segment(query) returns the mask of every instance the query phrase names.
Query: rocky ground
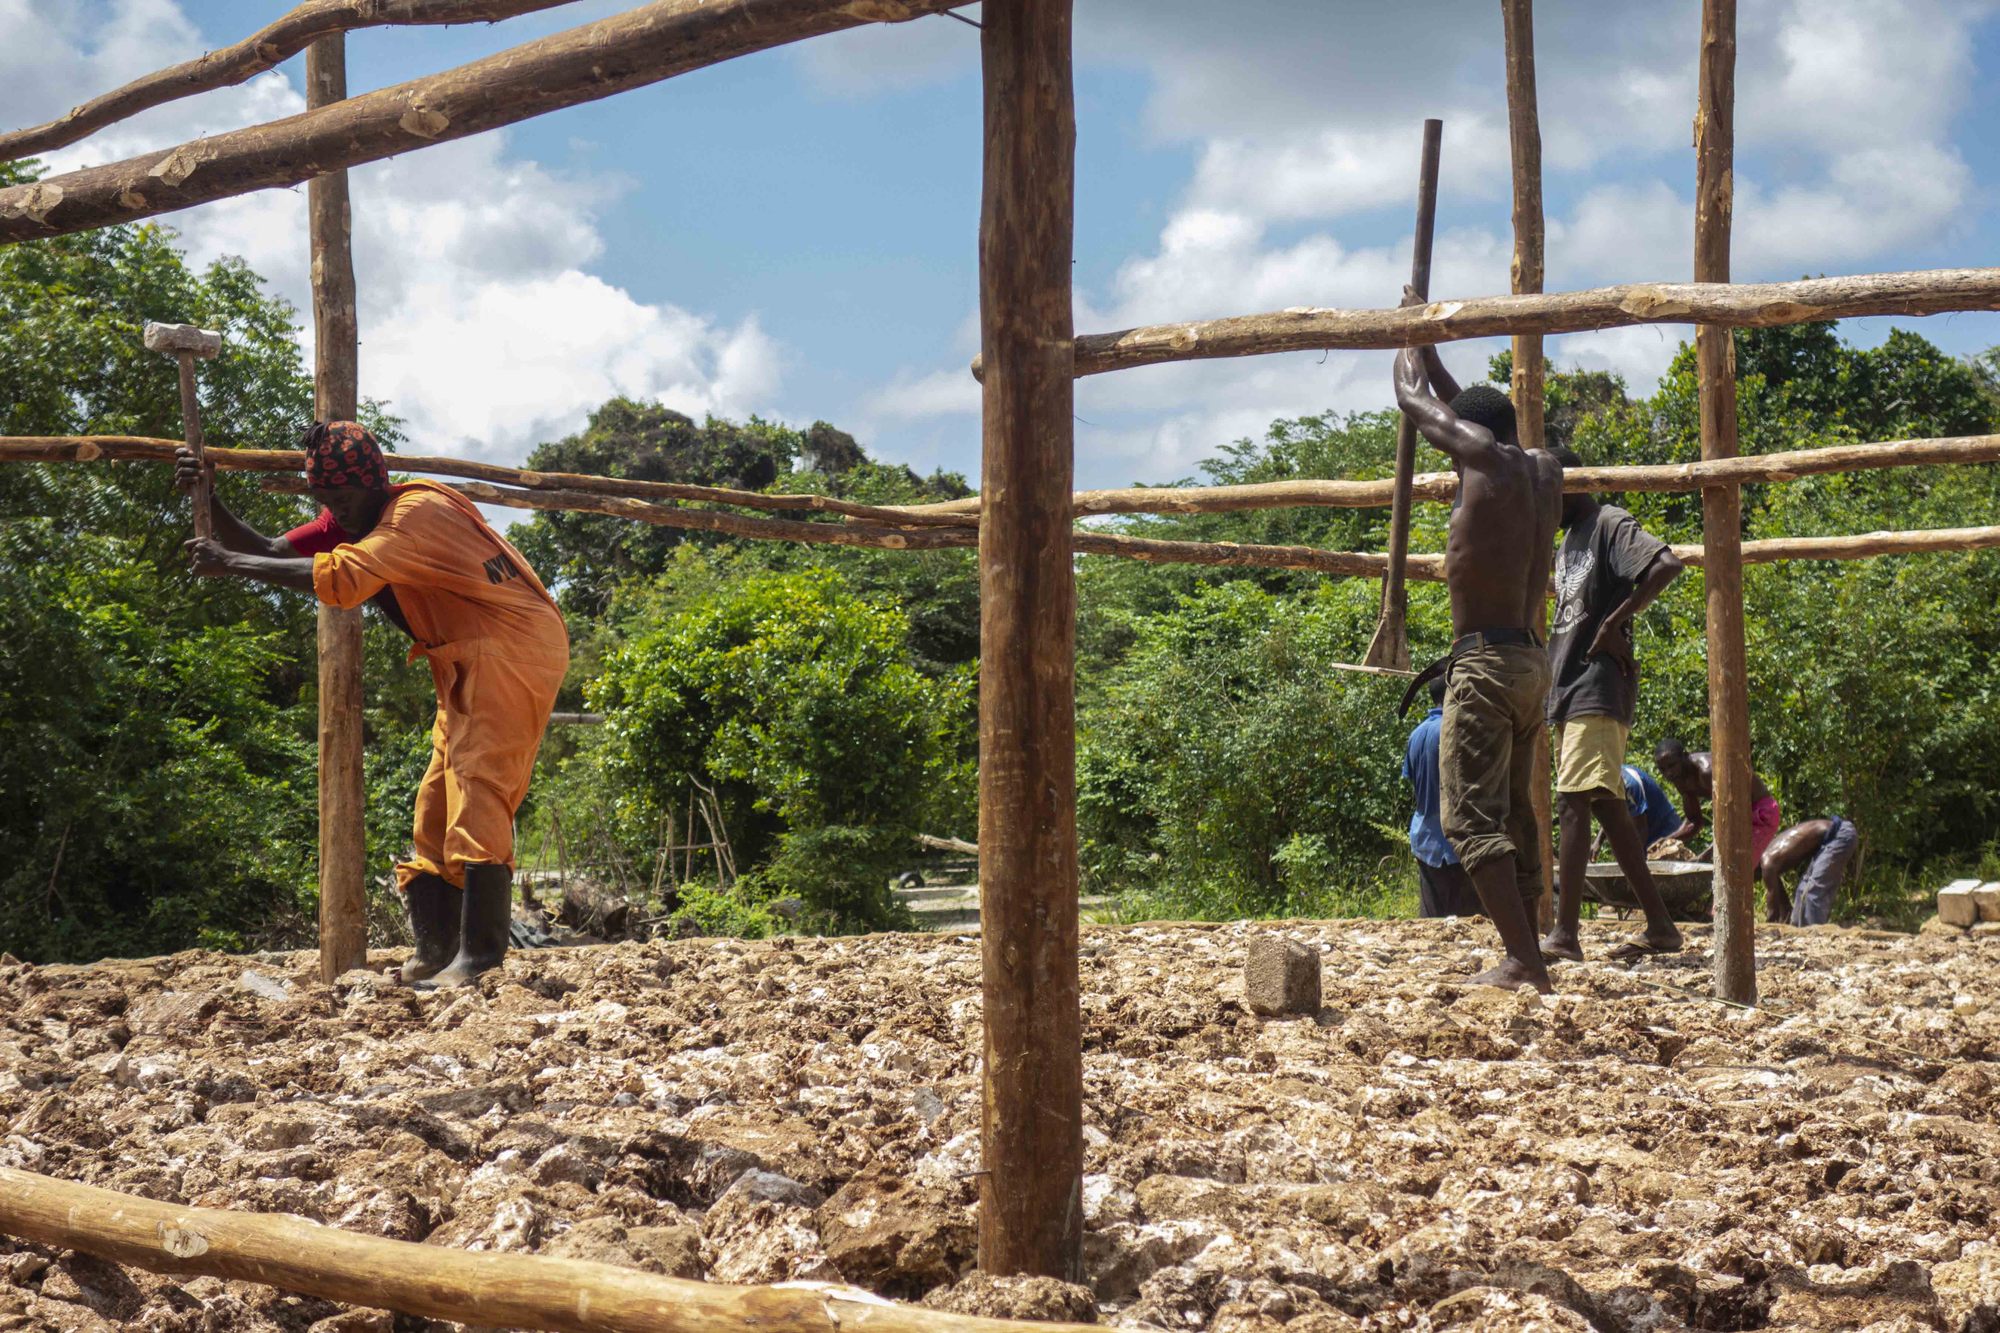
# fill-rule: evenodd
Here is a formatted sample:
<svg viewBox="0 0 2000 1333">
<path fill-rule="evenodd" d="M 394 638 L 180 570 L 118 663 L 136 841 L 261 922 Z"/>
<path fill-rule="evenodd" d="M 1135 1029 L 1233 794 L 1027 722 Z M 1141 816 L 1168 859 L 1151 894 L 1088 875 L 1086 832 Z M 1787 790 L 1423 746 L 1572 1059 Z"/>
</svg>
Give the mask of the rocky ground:
<svg viewBox="0 0 2000 1333">
<path fill-rule="evenodd" d="M 587 1257 L 724 1282 L 835 1278 L 950 1308 L 1223 1333 L 1333 1333 L 1354 1329 L 2000 1329 L 2000 1014 L 2000 942 L 1836 931 L 1759 933 L 1764 1010 L 1739 1012 L 1667 988 L 1706 989 L 1705 930 L 1688 955 L 1639 967 L 1564 966 L 1553 1000 L 1465 990 L 1448 980 L 1481 965 L 1491 937 L 1474 923 L 1396 922 L 1089 928 L 1084 935 L 1086 1290 L 1047 1283 L 1000 1289 L 966 1274 L 974 1251 L 980 1002 L 978 942 L 948 935 L 761 942 L 698 940 L 517 953 L 482 992 L 422 996 L 361 972 L 318 987 L 309 955 L 192 955 L 81 968 L 0 964 L 0 1163 L 186 1204 L 282 1212 L 427 1244 Z M 389 1316 L 212 1279 L 167 1279 L 0 1238 L 0 1329 L 388 1330 Z M 1260 1020 L 1243 1007 L 1241 967 L 1250 930 L 1280 929 L 1326 954 L 1325 1007 L 1316 1019 Z"/>
</svg>

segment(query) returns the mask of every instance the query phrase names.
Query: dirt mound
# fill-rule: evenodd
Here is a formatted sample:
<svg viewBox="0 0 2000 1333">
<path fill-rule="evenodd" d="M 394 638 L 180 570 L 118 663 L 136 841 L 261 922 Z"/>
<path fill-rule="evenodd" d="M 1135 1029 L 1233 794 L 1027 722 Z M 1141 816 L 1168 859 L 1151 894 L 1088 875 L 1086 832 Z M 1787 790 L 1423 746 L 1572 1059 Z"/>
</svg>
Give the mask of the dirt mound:
<svg viewBox="0 0 2000 1333">
<path fill-rule="evenodd" d="M 360 971 L 321 988 L 308 955 L 195 954 L 82 968 L 0 965 L 0 1163 L 186 1204 L 293 1213 L 356 1230 L 439 1245 L 577 1256 L 720 1281 L 842 1279 L 946 1308 L 1077 1318 L 1092 1294 L 1102 1323 L 1235 1333 L 1327 1333 L 1356 1328 L 2000 1328 L 1999 945 L 1826 930 L 1759 934 L 1765 1010 L 1735 1011 L 1666 988 L 1706 990 L 1705 931 L 1682 959 L 1560 968 L 1553 1000 L 1468 991 L 1449 980 L 1479 966 L 1491 936 L 1474 923 L 1362 922 L 1085 930 L 1087 1288 L 994 1284 L 974 1277 L 980 996 L 977 941 L 934 935 L 764 942 L 701 940 L 517 953 L 481 993 L 417 994 Z M 0 1239 L 0 1328 L 235 1330 L 388 1328 L 388 1319 L 243 1283 L 164 1278 Z M 1327 952 L 1324 1007 L 1316 1020 L 1259 1020 L 1243 1006 L 1241 967 L 1251 929 L 1279 929 Z"/>
</svg>

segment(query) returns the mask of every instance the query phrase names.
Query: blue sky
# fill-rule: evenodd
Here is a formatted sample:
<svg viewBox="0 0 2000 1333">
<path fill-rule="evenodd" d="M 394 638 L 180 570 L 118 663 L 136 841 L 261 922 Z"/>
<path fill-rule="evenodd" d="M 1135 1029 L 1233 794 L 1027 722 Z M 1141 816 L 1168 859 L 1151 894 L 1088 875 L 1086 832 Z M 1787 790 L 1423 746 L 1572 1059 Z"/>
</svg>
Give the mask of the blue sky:
<svg viewBox="0 0 2000 1333">
<path fill-rule="evenodd" d="M 364 388 L 411 419 L 415 447 L 513 462 L 617 391 L 689 410 L 836 422 L 886 459 L 977 473 L 977 396 L 964 365 L 974 349 L 979 148 L 977 32 L 935 16 L 769 53 L 355 172 L 358 280 L 362 297 Z M 1510 242 L 1498 7 L 1464 0 L 1415 5 L 1307 0 L 1078 0 L 1078 329 L 1314 304 L 1392 304 L 1405 271 L 1418 127 L 1426 113 L 1446 119 L 1436 295 L 1504 291 Z M 1738 279 L 1991 263 L 2000 249 L 1992 218 L 2000 145 L 1981 132 L 1999 110 L 2000 9 L 1985 0 L 1774 0 L 1745 10 L 1739 52 Z M 1538 8 L 1551 288 L 1688 277 L 1697 0 L 1619 8 L 1545 0 Z M 1157 368 L 1079 384 L 1078 477 L 1086 485 L 1169 479 L 1276 417 L 1384 404 L 1387 357 L 1341 353 Z M 239 38 L 284 10 L 283 0 L 0 0 L 0 120 L 36 122 L 145 69 Z M 590 0 L 502 25 L 367 32 L 350 37 L 350 84 L 356 92 L 440 69 L 622 7 Z M 306 297 L 302 190 L 227 202 L 171 217 L 194 254 L 240 253 L 294 301 Z M 164 109 L 56 156 L 68 168 L 297 110 L 302 59 L 248 85 Z M 1686 331 L 1642 328 L 1554 340 L 1557 361 L 1615 368 L 1644 392 Z M 1954 352 L 2000 344 L 2000 315 L 1907 321 Z M 1477 372 L 1491 345 L 1446 353 L 1461 372 Z M 1861 321 L 1849 336 L 1878 339 L 1887 322 Z"/>
</svg>

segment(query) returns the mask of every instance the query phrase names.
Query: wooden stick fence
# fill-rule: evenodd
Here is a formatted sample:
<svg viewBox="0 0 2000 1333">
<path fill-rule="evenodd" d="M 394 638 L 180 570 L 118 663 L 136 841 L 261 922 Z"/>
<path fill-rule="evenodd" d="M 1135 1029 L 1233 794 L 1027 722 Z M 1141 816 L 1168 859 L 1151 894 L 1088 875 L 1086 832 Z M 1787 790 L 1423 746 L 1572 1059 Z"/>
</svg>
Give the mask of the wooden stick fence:
<svg viewBox="0 0 2000 1333">
<path fill-rule="evenodd" d="M 1072 493 L 1071 383 L 1075 377 L 1168 362 L 1310 350 L 1386 348 L 1511 335 L 1527 442 L 1536 444 L 1540 336 L 1638 324 L 1696 323 L 1703 462 L 1672 467 L 1577 469 L 1567 489 L 1703 491 L 1704 544 L 1681 555 L 1707 567 L 1711 718 L 1717 764 L 1718 995 L 1754 1000 L 1747 869 L 1749 770 L 1741 565 L 1763 561 L 2000 547 L 2000 527 L 1739 543 L 1741 485 L 1858 468 L 1996 461 L 1996 437 L 1907 441 L 1738 459 L 1730 330 L 1871 315 L 2000 309 L 2000 267 L 1729 284 L 1735 21 L 1733 0 L 1705 0 L 1700 68 L 1695 281 L 1542 294 L 1539 141 L 1534 115 L 1531 0 L 1504 0 L 1516 228 L 1513 294 L 1374 310 L 1298 309 L 1073 337 L 1069 302 L 1074 128 L 1069 0 L 988 0 L 983 12 L 986 173 L 981 235 L 984 497 L 973 501 L 901 507 L 506 469 L 456 460 L 399 458 L 402 467 L 465 479 L 463 490 L 486 503 L 587 512 L 741 536 L 910 550 L 982 547 L 981 854 L 988 909 L 984 932 L 986 1093 L 981 1258 L 988 1271 L 1074 1275 L 1080 1262 L 1080 1023 L 1077 1004 L 1072 555 L 1082 553 L 1381 577 L 1386 556 L 1161 540 L 1072 529 L 1076 515 L 1389 504 L 1391 483 L 1329 481 Z M 355 27 L 491 18 L 555 7 L 564 0 L 309 0 L 245 43 L 134 82 L 47 124 L 0 138 L 0 159 L 59 146 L 173 96 L 238 81 L 312 42 L 306 113 L 0 191 L 0 245 L 126 222 L 312 177 L 515 122 L 820 33 L 948 11 L 966 0 L 661 0 L 437 74 L 346 99 L 340 34 Z M 835 1333 L 841 1326 L 999 1333 L 1000 1324 L 810 1293 L 714 1288 L 552 1260 L 475 1255 L 328 1232 L 294 1220 L 201 1213 L 0 1171 L 0 1228 L 166 1271 L 212 1272 L 470 1322 L 552 1328 L 656 1328 L 708 1333 L 760 1323 L 784 1333 Z M 344 183 L 314 192 L 315 320 L 323 342 L 315 395 L 322 413 L 352 412 L 352 283 L 334 270 L 345 261 Z M 103 437 L 0 441 L 0 460 L 167 458 L 175 441 Z M 357 736 L 358 703 L 343 672 L 359 665 L 350 635 L 321 683 Z M 296 454 L 220 450 L 210 456 L 225 469 L 296 470 Z M 358 761 L 323 721 L 322 760 L 347 775 Z M 1449 477 L 1418 478 L 1420 499 L 1449 499 Z M 687 508 L 686 502 L 752 507 L 777 518 Z M 322 818 L 358 824 L 357 805 L 336 800 Z M 1415 556 L 1408 576 L 1438 578 L 1438 556 Z M 334 844 L 322 843 L 327 875 L 341 877 Z M 323 967 L 345 947 L 323 936 Z"/>
<path fill-rule="evenodd" d="M 0 1232 L 154 1271 L 256 1282 L 337 1301 L 470 1325 L 586 1333 L 735 1333 L 749 1327 L 768 1333 L 1050 1333 L 1103 1333 L 1094 1326 L 1015 1323 L 895 1304 L 852 1288 L 806 1283 L 774 1287 L 740 1287 L 670 1278 L 594 1262 L 529 1255 L 476 1252 L 363 1235 L 293 1217 L 179 1206 L 0 1166 Z"/>
</svg>

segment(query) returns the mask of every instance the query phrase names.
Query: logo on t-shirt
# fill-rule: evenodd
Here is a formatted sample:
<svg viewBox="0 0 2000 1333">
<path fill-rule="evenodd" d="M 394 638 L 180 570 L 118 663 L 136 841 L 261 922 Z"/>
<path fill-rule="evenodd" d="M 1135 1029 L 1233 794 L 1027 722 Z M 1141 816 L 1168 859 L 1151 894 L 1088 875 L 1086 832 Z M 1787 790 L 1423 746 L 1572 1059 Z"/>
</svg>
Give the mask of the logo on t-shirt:
<svg viewBox="0 0 2000 1333">
<path fill-rule="evenodd" d="M 1583 593 L 1584 587 L 1594 567 L 1594 552 L 1588 549 L 1576 554 L 1566 549 L 1559 554 L 1556 573 L 1557 603 L 1556 621 L 1551 632 L 1560 633 L 1573 629 L 1584 617 Z"/>
<path fill-rule="evenodd" d="M 497 585 L 509 579 L 518 578 L 519 574 L 504 552 L 481 563 L 490 583 Z"/>
</svg>

